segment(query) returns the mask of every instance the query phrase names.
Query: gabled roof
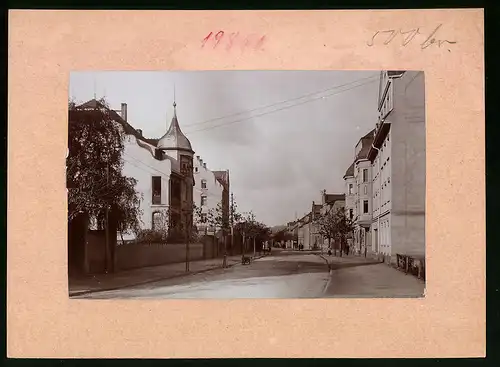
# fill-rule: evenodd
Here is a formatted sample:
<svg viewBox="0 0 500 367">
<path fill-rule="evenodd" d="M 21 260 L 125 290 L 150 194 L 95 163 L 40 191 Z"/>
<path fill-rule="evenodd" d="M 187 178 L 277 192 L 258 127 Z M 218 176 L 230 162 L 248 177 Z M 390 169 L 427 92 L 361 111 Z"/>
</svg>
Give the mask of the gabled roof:
<svg viewBox="0 0 500 367">
<path fill-rule="evenodd" d="M 313 204 L 313 208 L 312 208 L 314 213 L 316 214 L 320 214 L 320 213 L 322 206 L 321 204 Z"/>
<path fill-rule="evenodd" d="M 112 118 L 122 126 L 124 130 L 127 135 L 132 135 L 138 139 L 143 141 L 151 145 L 156 146 L 158 139 L 152 139 L 146 138 L 134 128 L 126 121 L 114 110 L 110 109 L 99 101 L 98 102 L 95 98 L 82 104 L 75 107 L 76 110 L 104 109 L 106 109 L 110 114 Z"/>
<path fill-rule="evenodd" d="M 216 179 L 224 188 L 228 189 L 229 187 L 229 171 L 213 171 L 213 173 Z"/>
<path fill-rule="evenodd" d="M 299 228 L 303 226 L 308 223 L 309 223 L 310 219 L 311 212 L 310 212 L 306 214 L 301 218 L 297 221 L 297 223 Z"/>
</svg>

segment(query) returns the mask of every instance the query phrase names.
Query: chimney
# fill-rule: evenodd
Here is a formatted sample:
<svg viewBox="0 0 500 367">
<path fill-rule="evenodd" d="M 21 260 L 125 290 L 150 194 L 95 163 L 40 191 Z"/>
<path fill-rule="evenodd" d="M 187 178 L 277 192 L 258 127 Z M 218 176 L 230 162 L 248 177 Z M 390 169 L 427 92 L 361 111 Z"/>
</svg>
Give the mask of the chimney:
<svg viewBox="0 0 500 367">
<path fill-rule="evenodd" d="M 199 160 L 201 165 L 203 165 L 203 159 L 200 158 Z"/>
<path fill-rule="evenodd" d="M 121 103 L 121 116 L 127 123 L 127 104 L 125 103 Z"/>
<path fill-rule="evenodd" d="M 206 163 L 203 163 L 203 166 L 206 170 L 207 166 L 206 168 Z"/>
<path fill-rule="evenodd" d="M 200 156 L 198 155 L 195 157 L 199 160 L 200 160 Z"/>
<path fill-rule="evenodd" d="M 140 129 L 135 130 L 137 131 L 140 136 L 142 136 L 142 130 Z"/>
</svg>

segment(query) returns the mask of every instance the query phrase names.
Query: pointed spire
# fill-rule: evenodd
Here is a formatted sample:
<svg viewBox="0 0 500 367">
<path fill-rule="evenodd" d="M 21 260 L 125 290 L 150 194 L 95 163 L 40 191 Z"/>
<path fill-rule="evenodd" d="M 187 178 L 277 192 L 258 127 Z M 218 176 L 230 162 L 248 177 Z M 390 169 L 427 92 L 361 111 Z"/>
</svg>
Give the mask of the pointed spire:
<svg viewBox="0 0 500 367">
<path fill-rule="evenodd" d="M 159 149 L 171 150 L 175 150 L 179 149 L 183 150 L 192 151 L 191 145 L 188 139 L 182 132 L 179 125 L 176 110 L 175 87 L 174 83 L 174 102 L 173 100 L 174 113 L 171 121 L 168 127 L 168 117 L 167 120 L 167 131 L 165 135 L 160 139 L 157 145 Z"/>
</svg>

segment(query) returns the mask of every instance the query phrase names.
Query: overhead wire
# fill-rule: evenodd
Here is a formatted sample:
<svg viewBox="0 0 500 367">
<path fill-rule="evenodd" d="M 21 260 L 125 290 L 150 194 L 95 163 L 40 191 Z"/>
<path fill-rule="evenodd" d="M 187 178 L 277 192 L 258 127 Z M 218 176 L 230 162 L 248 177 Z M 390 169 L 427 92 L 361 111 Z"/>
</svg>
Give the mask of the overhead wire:
<svg viewBox="0 0 500 367">
<path fill-rule="evenodd" d="M 304 104 L 309 103 L 325 98 L 343 93 L 362 86 L 370 84 L 377 80 L 374 80 L 369 82 L 361 84 L 355 86 L 341 91 L 316 98 L 308 100 L 288 106 L 287 106 L 267 112 L 235 120 L 214 126 L 210 126 L 206 128 L 199 129 L 186 132 L 187 134 L 191 134 L 209 130 L 225 126 L 244 121 L 264 116 L 270 114 L 284 110 L 296 107 Z"/>
<path fill-rule="evenodd" d="M 341 84 L 336 86 L 327 88 L 319 91 L 309 93 L 296 97 L 288 99 L 278 102 L 246 110 L 227 115 L 206 120 L 194 123 L 183 125 L 186 127 L 194 126 L 216 121 L 231 117 L 237 116 L 255 111 L 269 108 L 275 106 L 291 102 L 292 101 L 298 100 L 319 94 L 323 93 L 356 83 L 360 81 L 374 79 L 374 81 L 380 77 L 377 75 L 357 79 L 348 83 Z"/>
</svg>

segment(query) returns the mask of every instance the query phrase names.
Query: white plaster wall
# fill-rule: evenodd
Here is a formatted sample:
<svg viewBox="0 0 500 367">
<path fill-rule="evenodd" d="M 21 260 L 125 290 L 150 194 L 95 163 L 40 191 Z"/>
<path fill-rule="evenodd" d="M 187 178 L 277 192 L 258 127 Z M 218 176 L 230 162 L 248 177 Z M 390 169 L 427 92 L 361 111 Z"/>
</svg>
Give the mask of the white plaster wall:
<svg viewBox="0 0 500 367">
<path fill-rule="evenodd" d="M 353 220 L 357 215 L 356 211 L 356 207 L 355 203 L 356 197 L 356 193 L 355 195 L 356 189 L 355 178 L 353 177 L 347 177 L 345 180 L 345 199 L 346 197 L 345 205 L 347 214 L 345 215 L 349 215 L 349 210 L 352 209 L 353 211 Z M 352 184 L 353 186 L 352 194 L 349 194 L 349 184 Z"/>
<path fill-rule="evenodd" d="M 372 173 L 371 164 L 369 160 L 357 161 L 355 170 L 356 190 L 356 201 L 358 221 L 363 221 L 369 223 L 372 219 L 372 199 L 371 201 L 372 193 Z M 364 213 L 363 209 L 363 204 L 365 200 L 368 201 L 368 212 Z M 367 178 L 366 182 L 363 182 L 363 171 L 365 168 L 367 171 Z"/>
<path fill-rule="evenodd" d="M 142 195 L 140 207 L 143 212 L 140 220 L 143 228 L 151 229 L 152 225 L 152 214 L 154 210 L 165 209 L 169 206 L 169 179 L 171 172 L 171 161 L 168 159 L 161 161 L 155 159 L 153 155 L 154 150 L 152 146 L 145 143 L 141 142 L 146 148 L 139 146 L 137 140 L 134 136 L 129 135 L 126 137 L 123 158 L 124 163 L 123 168 L 123 175 L 137 180 L 136 187 L 137 192 Z M 161 176 L 161 205 L 152 205 L 152 176 Z M 123 239 L 131 239 L 135 236 L 131 234 L 126 234 Z"/>
<path fill-rule="evenodd" d="M 392 220 L 391 227 L 392 255 L 399 253 L 422 257 L 425 253 L 425 203 L 426 173 L 425 158 L 426 154 L 425 103 L 425 89 L 424 76 L 422 72 L 411 71 L 405 73 L 401 79 L 394 83 L 394 111 L 388 116 L 393 120 L 391 130 L 391 178 L 392 193 L 391 208 Z"/>
<path fill-rule="evenodd" d="M 207 168 L 204 167 L 199 159 L 196 156 L 193 161 L 195 185 L 193 189 L 193 200 L 197 207 L 200 207 L 201 201 L 201 196 L 204 195 L 207 197 L 206 204 L 202 208 L 202 212 L 206 213 L 210 210 L 214 210 L 217 208 L 218 204 L 222 202 L 223 187 L 217 180 L 213 172 Z M 206 189 L 202 189 L 202 180 L 206 180 Z"/>
</svg>

